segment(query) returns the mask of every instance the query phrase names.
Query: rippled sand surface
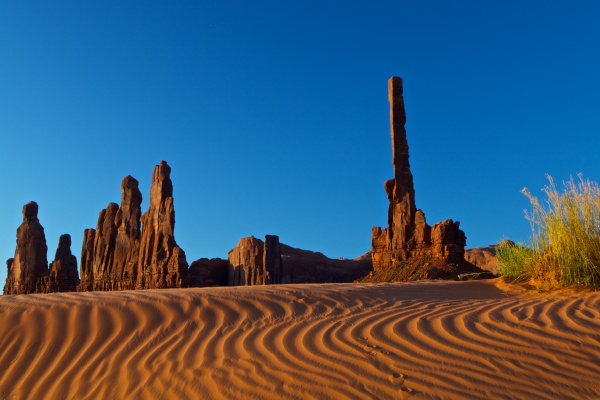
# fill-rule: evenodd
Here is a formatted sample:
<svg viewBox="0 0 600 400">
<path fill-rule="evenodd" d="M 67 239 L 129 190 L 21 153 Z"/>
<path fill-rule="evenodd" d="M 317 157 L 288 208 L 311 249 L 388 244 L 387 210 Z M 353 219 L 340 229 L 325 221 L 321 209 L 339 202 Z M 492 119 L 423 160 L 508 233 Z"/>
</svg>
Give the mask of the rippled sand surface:
<svg viewBox="0 0 600 400">
<path fill-rule="evenodd" d="M 9 296 L 0 296 L 0 399 L 116 399 L 120 398 L 213 399 L 403 399 L 439 398 L 600 399 L 600 294 L 536 296 L 510 294 L 498 288 L 495 281 L 477 282 L 428 282 L 381 284 L 340 284 L 161 290 Z"/>
</svg>

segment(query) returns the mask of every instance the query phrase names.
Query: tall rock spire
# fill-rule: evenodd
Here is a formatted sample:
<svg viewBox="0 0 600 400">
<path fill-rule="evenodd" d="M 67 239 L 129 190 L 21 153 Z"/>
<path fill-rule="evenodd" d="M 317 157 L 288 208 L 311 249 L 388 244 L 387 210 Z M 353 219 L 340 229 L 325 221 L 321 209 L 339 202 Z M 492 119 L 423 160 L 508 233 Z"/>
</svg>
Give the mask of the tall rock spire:
<svg viewBox="0 0 600 400">
<path fill-rule="evenodd" d="M 121 186 L 122 192 L 121 205 L 116 215 L 115 222 L 117 233 L 115 244 L 115 252 L 112 271 L 112 280 L 117 283 L 115 289 L 121 290 L 126 289 L 135 289 L 137 278 L 141 231 L 141 209 L 142 195 L 138 187 L 138 181 L 133 177 L 128 175 L 122 181 Z"/>
<path fill-rule="evenodd" d="M 150 203 L 148 211 L 141 216 L 142 228 L 138 266 L 137 288 L 149 288 L 180 287 L 186 285 L 188 266 L 184 251 L 176 244 L 174 236 L 175 214 L 173 202 L 173 186 L 170 177 L 171 168 L 165 161 L 161 161 L 159 165 L 155 166 L 152 176 L 152 181 L 150 193 Z"/>
<path fill-rule="evenodd" d="M 402 78 L 392 77 L 388 82 L 388 95 L 390 106 L 390 121 L 394 178 L 385 182 L 384 186 L 389 200 L 388 219 L 388 228 L 374 227 L 372 231 L 372 259 L 374 271 L 397 266 L 401 268 L 403 263 L 410 260 L 411 262 L 403 264 L 410 267 L 405 277 L 413 279 L 428 277 L 417 270 L 418 266 L 435 265 L 434 269 L 441 267 L 443 271 L 435 276 L 448 276 L 447 271 L 458 271 L 454 267 L 460 264 L 461 268 L 471 268 L 464 260 L 464 247 L 466 243 L 466 237 L 463 231 L 459 229 L 459 223 L 449 219 L 432 227 L 427 224 L 424 213 L 416 208 L 413 178 L 409 162 L 409 149 L 405 127 L 406 119 L 404 104 Z M 455 266 L 451 268 L 446 267 L 451 264 Z M 429 277 L 435 275 L 430 272 Z"/>
<path fill-rule="evenodd" d="M 80 271 L 80 283 L 77 289 L 79 291 L 92 291 L 94 288 L 94 251 L 96 231 L 95 229 L 85 229 L 82 245 Z"/>
<path fill-rule="evenodd" d="M 387 182 L 385 186 L 390 202 L 388 214 L 389 228 L 389 235 L 392 242 L 392 247 L 399 248 L 411 238 L 414 232 L 416 211 L 413 178 L 410 168 L 409 159 L 409 148 L 405 129 L 406 117 L 404 104 L 402 79 L 398 77 L 391 77 L 388 82 L 388 97 L 390 105 L 390 120 L 392 147 L 392 161 L 394 172 L 394 179 Z"/>
<path fill-rule="evenodd" d="M 138 188 L 138 181 L 130 176 L 126 176 L 121 183 L 122 194 L 120 207 L 115 203 L 110 203 L 99 215 L 96 230 L 90 229 L 85 230 L 81 258 L 81 283 L 78 289 L 82 291 L 97 290 L 101 291 L 135 289 L 137 278 L 140 243 L 141 209 L 142 196 Z"/>
<path fill-rule="evenodd" d="M 176 245 L 174 234 L 175 215 L 172 196 L 173 186 L 170 177 L 171 168 L 162 160 L 160 164 L 154 168 L 150 193 L 150 203 L 148 211 L 142 215 L 141 210 L 142 195 L 138 187 L 138 180 L 128 175 L 121 182 L 122 195 L 120 208 L 116 203 L 110 203 L 105 210 L 100 211 L 96 230 L 88 229 L 84 234 L 81 261 L 81 283 L 77 289 L 83 291 L 96 290 L 100 291 L 173 287 L 181 287 L 187 284 L 188 265 L 183 250 Z"/>
<path fill-rule="evenodd" d="M 117 235 L 116 218 L 119 207 L 116 203 L 110 202 L 106 209 L 102 210 L 99 215 L 97 225 L 94 242 L 92 261 L 93 287 L 94 290 L 112 290 L 113 286 L 112 273 L 115 250 L 116 237 Z"/>
<path fill-rule="evenodd" d="M 57 251 L 56 251 L 54 260 L 50 265 L 48 288 L 48 292 L 64 292 L 75 291 L 80 281 L 77 268 L 77 260 L 71 251 L 71 236 L 68 234 L 64 234 L 60 236 Z"/>
<path fill-rule="evenodd" d="M 8 270 L 6 282 L 4 289 L 4 294 L 21 294 L 46 292 L 45 288 L 48 275 L 47 247 L 44 229 L 40 223 L 38 217 L 38 204 L 32 201 L 22 207 L 23 221 L 17 230 L 17 241 L 14 259 L 8 259 L 7 264 Z"/>
</svg>

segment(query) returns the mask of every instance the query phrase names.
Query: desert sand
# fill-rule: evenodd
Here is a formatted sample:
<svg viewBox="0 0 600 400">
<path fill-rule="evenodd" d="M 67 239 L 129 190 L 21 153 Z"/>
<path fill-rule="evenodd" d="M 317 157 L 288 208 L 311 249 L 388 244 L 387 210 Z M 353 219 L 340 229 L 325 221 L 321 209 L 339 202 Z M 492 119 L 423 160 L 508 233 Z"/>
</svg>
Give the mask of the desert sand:
<svg viewBox="0 0 600 400">
<path fill-rule="evenodd" d="M 600 293 L 536 295 L 509 290 L 497 280 L 465 282 L 426 281 L 409 283 L 289 285 L 1 296 L 0 301 L 0 399 L 116 399 L 123 398 L 198 399 L 377 399 L 464 398 L 569 399 L 600 398 Z"/>
</svg>

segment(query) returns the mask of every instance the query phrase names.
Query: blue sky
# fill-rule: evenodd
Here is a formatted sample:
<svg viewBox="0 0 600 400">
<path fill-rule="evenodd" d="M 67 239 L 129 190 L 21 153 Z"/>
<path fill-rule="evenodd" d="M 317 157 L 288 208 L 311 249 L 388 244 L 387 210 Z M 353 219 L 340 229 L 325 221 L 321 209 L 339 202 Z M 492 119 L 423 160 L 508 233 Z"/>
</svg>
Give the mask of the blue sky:
<svg viewBox="0 0 600 400">
<path fill-rule="evenodd" d="M 549 173 L 559 182 L 580 171 L 591 180 L 600 181 L 600 23 L 600 3 L 595 1 L 433 1 L 345 2 L 231 1 L 146 1 L 7 1 L 0 3 L 0 147 L 3 169 L 0 175 L 0 260 L 12 257 L 23 204 L 31 200 L 38 202 L 52 260 L 60 234 L 71 233 L 74 253 L 79 259 L 83 229 L 95 227 L 99 211 L 112 201 L 120 203 L 120 179 L 129 174 L 139 179 L 146 211 L 152 168 L 163 159 L 173 167 L 177 243 L 184 249 L 190 262 L 201 257 L 225 257 L 241 237 L 277 234 L 283 243 L 337 257 L 355 257 L 369 250 L 371 226 L 386 224 L 387 201 L 382 182 L 392 177 L 387 81 L 392 75 L 404 78 L 408 138 L 418 207 L 424 210 L 430 224 L 449 218 L 461 221 L 469 247 L 484 246 L 506 238 L 525 241 L 530 231 L 522 212 L 529 204 L 520 191 L 524 186 L 539 195 Z M 0 267 L 0 282 L 6 278 L 6 267 Z"/>
</svg>

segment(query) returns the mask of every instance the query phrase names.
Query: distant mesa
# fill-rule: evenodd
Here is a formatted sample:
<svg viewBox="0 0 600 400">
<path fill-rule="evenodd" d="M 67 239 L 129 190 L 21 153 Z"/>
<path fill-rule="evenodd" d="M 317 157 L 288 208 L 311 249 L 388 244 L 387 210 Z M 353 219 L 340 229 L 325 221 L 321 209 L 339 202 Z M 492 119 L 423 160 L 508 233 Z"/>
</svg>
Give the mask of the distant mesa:
<svg viewBox="0 0 600 400">
<path fill-rule="evenodd" d="M 372 264 L 370 251 L 354 259 L 343 259 L 345 258 L 332 259 L 327 257 L 321 253 L 295 248 L 281 243 L 282 260 L 283 264 L 290 270 L 291 276 L 291 283 L 338 283 L 353 282 L 369 274 L 372 270 Z"/>
<path fill-rule="evenodd" d="M 494 245 L 490 245 L 486 247 L 478 247 L 470 249 L 465 251 L 465 259 L 469 262 L 476 265 L 482 269 L 490 272 L 497 275 L 499 273 L 498 266 L 498 260 L 496 256 L 496 252 L 498 248 L 503 244 L 510 244 L 514 245 L 514 242 L 507 240 L 503 240 L 499 243 Z"/>
<path fill-rule="evenodd" d="M 81 254 L 81 278 L 77 270 L 77 259 L 71 252 L 71 237 L 67 234 L 61 236 L 54 260 L 49 267 L 44 230 L 38 219 L 38 204 L 32 201 L 23 207 L 23 221 L 17 230 L 17 242 L 14 258 L 7 260 L 8 273 L 3 294 L 18 294 L 75 291 L 97 291 L 214 286 L 236 286 L 299 283 L 310 283 L 431 279 L 455 279 L 461 274 L 482 271 L 465 259 L 466 234 L 459 228 L 459 222 L 448 219 L 431 226 L 427 224 L 423 211 L 416 208 L 412 173 L 410 169 L 402 81 L 394 76 L 388 82 L 394 178 L 385 182 L 384 187 L 389 200 L 387 228 L 373 227 L 371 251 L 354 260 L 328 258 L 320 253 L 294 248 L 281 243 L 277 235 L 267 235 L 264 241 L 251 236 L 242 239 L 228 254 L 227 260 L 201 258 L 188 265 L 185 253 L 174 240 L 175 216 L 171 168 L 164 160 L 155 166 L 152 175 L 148 209 L 143 215 L 141 211 L 142 196 L 135 178 L 127 175 L 121 182 L 121 204 L 110 203 L 99 213 L 96 228 L 84 230 Z M 493 267 L 495 248 L 469 252 L 467 260 Z"/>
<path fill-rule="evenodd" d="M 237 246 L 228 253 L 228 286 L 260 285 L 271 284 L 291 283 L 291 277 L 289 268 L 284 271 L 281 255 L 281 248 L 278 236 L 272 235 L 267 235 L 264 242 L 251 236 L 240 240 Z"/>
<path fill-rule="evenodd" d="M 356 259 L 331 259 L 320 253 L 294 248 L 279 242 L 279 237 L 275 235 L 266 235 L 264 242 L 252 236 L 240 239 L 238 245 L 228 253 L 228 286 L 262 285 L 266 284 L 335 283 L 352 282 L 367 275 L 372 270 L 370 254 L 368 253 Z"/>
</svg>

